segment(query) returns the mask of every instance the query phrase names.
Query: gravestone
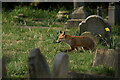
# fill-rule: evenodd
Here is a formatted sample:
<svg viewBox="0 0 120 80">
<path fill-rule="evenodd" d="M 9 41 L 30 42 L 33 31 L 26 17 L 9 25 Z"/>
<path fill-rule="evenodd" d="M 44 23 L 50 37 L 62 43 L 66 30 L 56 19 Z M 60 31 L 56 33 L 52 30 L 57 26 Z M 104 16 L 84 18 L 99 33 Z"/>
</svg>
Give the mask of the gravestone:
<svg viewBox="0 0 120 80">
<path fill-rule="evenodd" d="M 74 10 L 72 14 L 72 19 L 68 20 L 65 25 L 65 28 L 70 28 L 79 27 L 79 23 L 83 21 L 87 16 L 87 13 L 84 9 L 84 2 L 75 2 L 77 0 L 74 0 L 74 6 Z"/>
<path fill-rule="evenodd" d="M 112 49 L 97 49 L 95 55 L 93 63 L 93 66 L 97 66 L 102 65 L 115 68 L 115 65 L 117 61 L 116 62 L 117 54 L 118 54 L 116 50 Z"/>
<path fill-rule="evenodd" d="M 105 28 L 109 28 L 111 32 L 111 25 L 101 17 L 97 15 L 92 15 L 90 16 L 89 16 L 83 21 L 79 24 L 80 29 L 80 33 L 82 33 L 86 31 L 90 32 L 94 34 L 98 34 L 96 35 L 100 34 L 103 36 L 101 37 L 108 37 L 108 31 L 107 33 L 105 29 Z M 106 35 L 107 35 L 107 36 L 106 36 Z"/>
<path fill-rule="evenodd" d="M 64 20 L 62 19 L 67 18 L 65 17 L 70 14 L 69 13 L 68 11 L 59 11 L 57 15 L 57 20 Z"/>
<path fill-rule="evenodd" d="M 5 78 L 7 74 L 6 68 L 6 64 L 5 57 L 2 57 L 2 59 L 0 59 L 0 79 Z"/>
<path fill-rule="evenodd" d="M 79 7 L 84 5 L 84 2 L 77 2 L 77 0 L 73 0 L 73 4 L 74 10 L 78 8 L 79 8 Z"/>
<path fill-rule="evenodd" d="M 71 19 L 67 20 L 67 22 L 65 24 L 65 28 L 68 28 L 79 27 L 79 23 L 83 21 L 85 19 Z"/>
<path fill-rule="evenodd" d="M 109 15 L 108 21 L 113 25 L 120 25 L 120 5 L 117 1 L 117 3 L 112 3 L 114 2 L 110 3 L 109 2 L 108 13 L 108 17 Z"/>
<path fill-rule="evenodd" d="M 117 60 L 116 65 L 116 66 L 115 69 L 116 67 L 115 76 L 116 78 L 120 78 L 120 41 L 116 46 L 116 50 L 118 53 L 116 60 Z"/>
<path fill-rule="evenodd" d="M 97 15 L 102 17 L 102 8 L 101 7 L 97 7 Z"/>
<path fill-rule="evenodd" d="M 68 76 L 68 64 L 69 60 L 68 62 L 68 56 L 67 55 L 63 53 L 60 53 L 56 55 L 54 60 L 53 69 L 53 78 L 67 78 Z"/>
<path fill-rule="evenodd" d="M 119 25 L 120 27 L 120 1 L 119 3 L 115 3 L 115 25 Z"/>
<path fill-rule="evenodd" d="M 72 14 L 72 19 L 85 19 L 87 17 L 87 13 L 84 9 L 84 6 L 79 7 L 78 9 L 74 10 L 74 12 Z"/>
<path fill-rule="evenodd" d="M 50 72 L 49 67 L 46 60 L 42 54 L 41 53 L 39 49 L 37 48 L 34 49 L 30 51 L 30 55 L 28 59 L 29 71 L 30 78 L 34 80 L 34 78 L 49 78 L 50 76 Z"/>
<path fill-rule="evenodd" d="M 0 80 L 2 79 L 2 59 L 0 59 Z"/>
<path fill-rule="evenodd" d="M 115 25 L 115 7 L 113 3 L 109 3 L 108 12 L 108 17 L 109 15 L 108 21 L 113 25 Z"/>
<path fill-rule="evenodd" d="M 120 49 L 120 42 L 116 44 L 116 49 Z"/>
<path fill-rule="evenodd" d="M 99 41 L 99 37 L 95 37 L 97 36 L 95 35 L 90 32 L 83 32 L 81 35 L 81 36 L 85 36 L 91 38 L 94 42 L 96 45 Z"/>
</svg>

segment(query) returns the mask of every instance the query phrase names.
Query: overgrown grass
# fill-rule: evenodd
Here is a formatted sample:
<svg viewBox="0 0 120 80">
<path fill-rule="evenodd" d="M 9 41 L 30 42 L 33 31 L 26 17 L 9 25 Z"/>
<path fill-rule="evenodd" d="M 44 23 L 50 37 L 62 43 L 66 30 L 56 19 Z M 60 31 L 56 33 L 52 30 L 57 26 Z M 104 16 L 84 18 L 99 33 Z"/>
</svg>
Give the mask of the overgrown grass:
<svg viewBox="0 0 120 80">
<path fill-rule="evenodd" d="M 58 20 L 57 21 L 57 16 L 58 10 L 50 11 L 52 10 L 45 10 L 37 9 L 30 7 L 22 7 L 21 9 L 21 6 L 16 7 L 14 10 L 7 12 L 7 13 L 3 11 L 3 13 L 9 16 L 9 19 L 14 22 L 14 24 L 21 26 L 32 26 L 47 27 L 63 27 L 63 25 L 61 25 L 57 24 Z M 22 14 L 24 17 L 18 16 Z M 59 23 L 61 23 L 60 21 Z"/>
<path fill-rule="evenodd" d="M 23 13 L 28 16 L 28 15 L 32 14 L 31 15 L 30 17 L 35 16 L 31 10 L 31 7 L 29 10 L 28 8 L 23 11 L 22 11 L 23 9 L 16 8 L 16 9 L 10 12 L 3 12 L 3 24 L 2 37 L 3 35 L 2 44 L 2 52 L 7 62 L 6 64 L 7 70 L 7 77 L 28 77 L 28 65 L 27 63 L 30 50 L 34 48 L 40 48 L 41 52 L 45 57 L 48 63 L 51 70 L 52 72 L 52 67 L 54 58 L 57 53 L 61 52 L 61 50 L 64 50 L 69 48 L 69 45 L 68 45 L 64 43 L 59 43 L 61 44 L 54 43 L 57 39 L 58 34 L 60 30 L 61 29 L 41 28 L 19 28 L 14 21 L 13 16 L 16 16 L 17 14 L 22 12 Z M 113 76 L 114 74 L 114 69 L 101 66 L 93 67 L 91 66 L 94 55 L 94 52 L 90 53 L 89 51 L 84 52 L 78 51 L 72 51 L 74 52 L 66 53 L 69 57 L 69 71 L 83 72 L 88 73 L 103 74 Z M 79 36 L 79 29 L 68 29 L 62 28 L 61 30 L 67 31 L 66 32 L 66 34 Z M 116 32 L 119 32 L 115 30 L 114 29 L 113 34 L 115 31 L 114 38 L 116 38 L 113 40 L 116 40 L 117 37 L 118 39 L 116 43 L 119 42 L 120 42 L 120 37 Z M 96 48 L 107 48 L 107 47 L 100 44 L 96 46 L 98 47 Z M 38 13 L 36 12 L 34 13 L 40 17 L 45 17 L 45 16 L 38 15 Z M 39 10 L 38 10 L 39 14 L 43 12 Z M 42 11 L 46 13 L 46 17 L 47 15 L 48 14 L 46 11 Z M 56 12 L 53 11 L 53 13 L 56 13 Z M 54 16 L 56 14 L 52 15 Z M 48 19 L 47 17 L 46 19 Z M 29 12 L 31 13 L 28 13 Z"/>
</svg>

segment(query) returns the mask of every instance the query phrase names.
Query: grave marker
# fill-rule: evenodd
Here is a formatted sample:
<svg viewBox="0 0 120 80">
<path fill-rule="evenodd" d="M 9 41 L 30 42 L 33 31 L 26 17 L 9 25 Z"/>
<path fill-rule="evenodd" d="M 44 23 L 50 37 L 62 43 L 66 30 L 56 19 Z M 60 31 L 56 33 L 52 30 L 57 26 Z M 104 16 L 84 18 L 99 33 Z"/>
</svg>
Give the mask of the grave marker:
<svg viewBox="0 0 120 80">
<path fill-rule="evenodd" d="M 116 66 L 115 69 L 116 67 L 115 76 L 116 78 L 120 78 L 120 41 L 116 46 L 116 50 L 118 54 L 116 60 L 117 60 L 116 65 Z"/>
<path fill-rule="evenodd" d="M 86 31 L 90 32 L 94 34 L 101 34 L 103 38 L 104 37 L 109 37 L 105 35 L 108 34 L 105 30 L 105 28 L 109 28 L 110 32 L 111 30 L 111 25 L 101 17 L 97 15 L 92 15 L 90 16 L 89 16 L 83 21 L 79 24 L 80 29 L 80 33 L 82 33 Z"/>
<path fill-rule="evenodd" d="M 119 43 L 116 45 L 116 49 L 98 49 L 96 52 L 93 63 L 93 66 L 97 66 L 102 65 L 114 68 L 115 70 L 115 78 L 120 78 L 120 43 Z"/>
<path fill-rule="evenodd" d="M 102 17 L 102 8 L 101 7 L 97 7 L 97 15 Z"/>
<path fill-rule="evenodd" d="M 87 17 L 87 13 L 84 9 L 84 6 L 82 6 L 80 7 L 75 10 L 74 11 L 72 14 L 72 19 L 85 19 Z"/>
<path fill-rule="evenodd" d="M 113 25 L 120 25 L 120 4 L 119 3 L 115 3 L 111 2 L 113 3 L 109 3 L 108 12 L 108 17 L 109 15 L 108 21 Z"/>
<path fill-rule="evenodd" d="M 67 55 L 63 53 L 60 53 L 56 55 L 54 60 L 53 69 L 53 78 L 67 78 L 68 76 L 68 56 Z"/>
<path fill-rule="evenodd" d="M 100 49 L 96 50 L 96 51 L 94 59 L 93 66 L 97 66 L 102 65 L 111 67 L 115 68 L 116 60 L 116 59 L 118 52 L 117 54 L 116 50 L 112 49 Z"/>
<path fill-rule="evenodd" d="M 68 20 L 65 25 L 66 28 L 70 28 L 79 27 L 79 23 L 83 21 L 87 16 L 87 13 L 84 9 L 84 4 L 85 6 L 84 2 L 76 2 L 76 0 L 74 0 L 74 11 L 72 13 L 72 19 Z"/>
<path fill-rule="evenodd" d="M 0 60 L 0 79 L 5 78 L 7 74 L 6 65 L 5 57 L 2 57 Z"/>
<path fill-rule="evenodd" d="M 113 3 L 109 3 L 108 12 L 108 16 L 109 16 L 108 20 L 113 26 L 115 23 L 115 7 Z"/>
<path fill-rule="evenodd" d="M 41 53 L 39 49 L 37 48 L 34 49 L 30 51 L 30 55 L 28 59 L 29 69 L 29 73 L 31 80 L 33 78 L 49 78 L 50 76 L 50 72 L 49 67 L 46 60 L 42 54 Z M 34 80 L 35 79 L 33 79 L 33 80 Z"/>
<path fill-rule="evenodd" d="M 91 38 L 94 42 L 96 45 L 99 41 L 99 37 L 97 37 L 93 34 L 90 32 L 84 32 L 80 35 L 83 36 L 85 36 Z"/>
</svg>

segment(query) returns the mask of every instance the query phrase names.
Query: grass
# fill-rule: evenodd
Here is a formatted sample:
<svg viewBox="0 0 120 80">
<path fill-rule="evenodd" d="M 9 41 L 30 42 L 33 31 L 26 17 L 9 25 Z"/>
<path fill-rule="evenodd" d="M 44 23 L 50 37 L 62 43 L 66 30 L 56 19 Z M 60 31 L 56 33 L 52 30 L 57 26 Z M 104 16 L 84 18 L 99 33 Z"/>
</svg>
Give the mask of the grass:
<svg viewBox="0 0 120 80">
<path fill-rule="evenodd" d="M 64 50 L 69 48 L 69 45 L 62 43 L 58 44 L 54 42 L 56 41 L 60 29 L 43 28 L 21 28 L 17 27 L 18 25 L 13 17 L 14 16 L 21 12 L 21 11 L 28 16 L 30 16 L 32 12 L 31 13 L 31 9 L 27 9 L 27 11 L 22 11 L 21 9 L 23 8 L 16 8 L 15 10 L 8 12 L 3 12 L 3 19 L 2 38 L 2 52 L 7 62 L 6 66 L 7 68 L 7 77 L 11 78 L 16 77 L 22 78 L 24 77 L 28 77 L 28 65 L 27 63 L 30 50 L 34 48 L 40 48 L 41 52 L 45 57 L 48 63 L 51 70 L 52 72 L 52 67 L 54 58 L 57 53 L 61 52 L 61 50 Z M 72 51 L 74 52 L 66 53 L 69 57 L 69 71 L 73 71 L 87 73 L 104 74 L 112 76 L 114 75 L 114 69 L 108 68 L 104 66 L 100 66 L 94 67 L 91 66 L 93 58 L 94 58 L 94 53 L 95 52 L 91 53 L 87 51 L 85 52 L 77 51 Z M 67 34 L 74 35 L 79 35 L 79 29 L 69 29 L 61 28 L 61 30 L 67 31 L 66 32 Z M 115 34 L 113 35 L 114 39 L 114 40 L 119 39 L 114 43 L 120 42 L 120 38 L 118 34 L 115 31 L 117 30 L 114 30 Z M 96 47 L 99 48 L 109 48 L 100 44 Z M 41 17 L 42 14 L 40 16 L 39 13 L 35 12 L 36 16 Z M 35 15 L 33 14 L 33 17 L 31 16 L 32 19 Z M 55 13 L 54 11 L 51 12 Z M 43 12 L 47 12 L 45 11 L 43 11 Z M 60 27 L 62 26 L 57 26 Z M 42 13 L 42 9 L 41 11 Z"/>
<path fill-rule="evenodd" d="M 58 22 L 57 17 L 58 10 L 50 11 L 52 10 L 47 10 L 35 9 L 31 7 L 22 7 L 22 8 L 19 6 L 14 9 L 15 10 L 10 11 L 9 10 L 9 14 L 7 14 L 8 12 L 6 13 L 5 11 L 4 14 L 5 14 L 9 16 L 9 17 L 16 25 L 27 26 L 38 26 L 41 27 L 39 26 L 46 27 L 63 27 L 63 25 L 60 25 L 55 22 Z M 22 14 L 26 17 L 20 17 L 19 14 Z M 61 23 L 60 21 L 59 23 Z M 65 20 L 66 22 L 66 19 Z"/>
</svg>

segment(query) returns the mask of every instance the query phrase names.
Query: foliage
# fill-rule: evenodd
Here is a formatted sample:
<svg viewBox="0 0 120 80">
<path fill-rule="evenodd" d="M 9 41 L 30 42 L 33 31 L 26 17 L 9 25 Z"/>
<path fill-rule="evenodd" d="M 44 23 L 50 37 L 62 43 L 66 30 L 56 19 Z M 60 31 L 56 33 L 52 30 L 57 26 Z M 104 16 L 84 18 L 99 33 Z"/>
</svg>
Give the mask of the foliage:
<svg viewBox="0 0 120 80">
<path fill-rule="evenodd" d="M 106 37 L 104 37 L 100 34 L 98 34 L 98 36 L 100 39 L 99 45 L 100 44 L 106 46 L 106 48 L 113 49 L 115 49 L 116 44 L 120 41 L 119 33 L 120 29 L 119 30 L 120 27 L 118 26 L 112 26 L 112 27 L 111 31 L 110 29 L 106 27 L 105 29 L 106 33 Z"/>
</svg>

